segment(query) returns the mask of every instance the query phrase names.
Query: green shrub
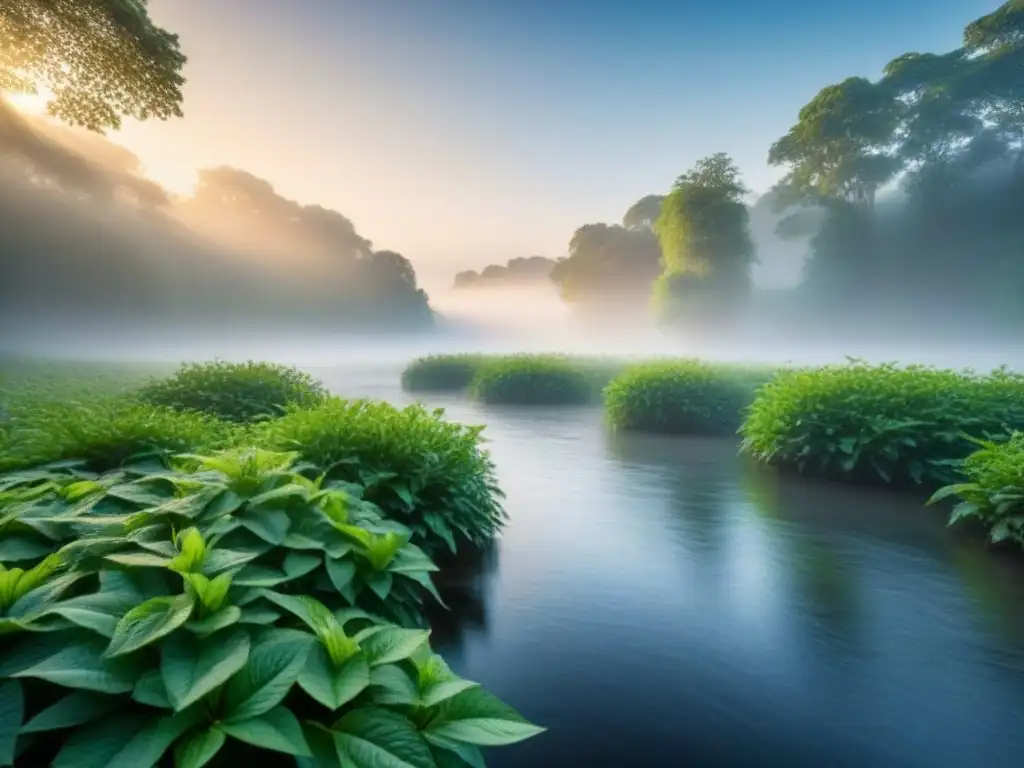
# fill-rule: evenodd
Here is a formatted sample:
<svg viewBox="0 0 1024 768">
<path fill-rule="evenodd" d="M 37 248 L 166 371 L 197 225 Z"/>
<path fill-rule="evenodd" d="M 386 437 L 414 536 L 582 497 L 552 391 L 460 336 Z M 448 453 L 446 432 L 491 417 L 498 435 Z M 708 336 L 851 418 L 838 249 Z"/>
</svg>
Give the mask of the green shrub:
<svg viewBox="0 0 1024 768">
<path fill-rule="evenodd" d="M 12 424 L 7 437 L 0 442 L 0 471 L 70 460 L 82 460 L 94 471 L 114 469 L 131 456 L 144 452 L 170 453 L 203 449 L 218 445 L 229 438 L 230 426 L 202 414 L 180 412 L 165 408 L 138 403 L 124 397 L 105 397 L 82 403 L 43 403 L 25 411 Z"/>
<path fill-rule="evenodd" d="M 143 402 L 182 410 L 200 412 L 231 422 L 251 422 L 280 416 L 290 407 L 313 407 L 323 402 L 327 395 L 323 385 L 304 372 L 292 367 L 262 362 L 231 363 L 213 362 L 184 364 L 172 377 L 151 382 L 139 390 L 138 396 Z"/>
<path fill-rule="evenodd" d="M 757 386 L 773 375 L 762 370 L 709 364 L 694 360 L 679 360 L 641 364 L 628 368 L 610 383 L 605 390 L 605 405 L 609 423 L 615 428 L 677 434 L 700 433 L 718 434 L 735 432 L 742 420 L 742 411 L 752 400 Z"/>
<path fill-rule="evenodd" d="M 408 391 L 454 391 L 468 388 L 479 367 L 488 360 L 487 356 L 472 354 L 453 354 L 451 355 L 432 355 L 415 359 L 404 369 L 401 378 L 402 388 Z"/>
<path fill-rule="evenodd" d="M 364 595 L 383 608 L 402 604 L 398 597 L 425 591 L 433 565 L 426 555 L 408 543 L 409 531 L 385 523 L 376 509 L 327 482 L 317 482 L 295 471 L 294 456 L 244 449 L 232 453 L 187 459 L 188 467 L 131 466 L 102 476 L 68 468 L 0 477 L 0 735 L 0 764 L 65 768 L 229 765 L 240 760 L 320 766 L 416 765 L 426 767 L 483 764 L 479 747 L 513 744 L 543 731 L 471 681 L 460 679 L 430 648 L 427 630 L 399 626 L 362 607 Z"/>
<path fill-rule="evenodd" d="M 301 452 L 302 459 L 327 474 L 329 479 L 357 483 L 365 488 L 365 498 L 380 507 L 388 518 L 401 522 L 412 530 L 415 542 L 433 554 L 443 542 L 454 553 L 458 537 L 483 547 L 498 534 L 505 520 L 496 483 L 494 466 L 487 452 L 481 449 L 481 427 L 470 427 L 445 421 L 441 410 L 429 411 L 418 404 L 401 409 L 384 402 L 332 398 L 318 408 L 290 413 L 280 419 L 258 425 L 251 429 L 251 439 L 269 450 Z"/>
<path fill-rule="evenodd" d="M 743 450 L 760 460 L 773 462 L 818 476 L 875 482 L 937 485 L 956 481 L 962 461 L 975 447 L 964 433 L 983 439 L 1024 426 L 1024 377 L 999 370 L 987 376 L 915 366 L 901 368 L 891 364 L 874 366 L 856 362 L 810 370 L 785 372 L 761 388 L 742 427 Z"/>
<path fill-rule="evenodd" d="M 1012 541 L 1024 547 L 1024 433 L 1016 432 L 1006 442 L 978 441 L 981 447 L 966 458 L 963 467 L 966 482 L 948 485 L 936 492 L 928 502 L 932 504 L 950 496 L 957 496 L 961 500 L 951 513 L 950 524 L 965 520 L 976 520 L 988 529 L 992 542 Z"/>
<path fill-rule="evenodd" d="M 592 403 L 600 391 L 598 372 L 567 356 L 553 355 L 512 355 L 492 360 L 481 366 L 471 384 L 470 394 L 473 398 L 489 404 L 530 405 L 572 405 Z"/>
</svg>

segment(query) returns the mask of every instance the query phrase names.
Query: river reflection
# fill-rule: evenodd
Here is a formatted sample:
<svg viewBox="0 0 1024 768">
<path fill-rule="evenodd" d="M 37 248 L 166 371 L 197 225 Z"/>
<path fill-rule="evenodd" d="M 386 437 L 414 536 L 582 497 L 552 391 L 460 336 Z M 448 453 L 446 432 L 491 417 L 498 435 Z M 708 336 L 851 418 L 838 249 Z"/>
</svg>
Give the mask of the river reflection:
<svg viewBox="0 0 1024 768">
<path fill-rule="evenodd" d="M 607 434 L 598 409 L 484 409 L 451 396 L 428 399 L 428 405 L 443 405 L 454 420 L 486 424 L 511 520 L 495 556 L 446 578 L 442 593 L 453 606 L 447 621 L 435 622 L 435 643 L 459 672 L 480 682 L 550 731 L 536 739 L 488 755 L 491 766 L 984 766 L 992 768 L 1022 765 L 1024 696 L 1024 577 L 1020 558 L 999 557 L 945 524 L 939 511 L 922 507 L 920 497 L 780 477 L 737 456 L 734 439 L 685 439 Z M 408 402 L 396 381 L 363 376 L 355 393 Z"/>
</svg>

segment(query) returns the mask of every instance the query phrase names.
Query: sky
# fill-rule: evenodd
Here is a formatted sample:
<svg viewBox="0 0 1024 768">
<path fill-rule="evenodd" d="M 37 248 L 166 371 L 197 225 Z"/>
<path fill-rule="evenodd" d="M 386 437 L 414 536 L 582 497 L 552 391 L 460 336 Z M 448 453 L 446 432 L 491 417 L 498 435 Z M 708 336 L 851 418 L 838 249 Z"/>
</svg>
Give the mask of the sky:
<svg viewBox="0 0 1024 768">
<path fill-rule="evenodd" d="M 997 0 L 861 0 L 855 3 L 814 0 L 351 0 L 149 0 L 153 21 L 178 34 L 187 57 L 184 119 L 129 124 L 109 137 L 137 153 L 149 175 L 177 192 L 189 191 L 197 169 L 227 163 L 268 179 L 287 197 L 340 210 L 378 247 L 403 252 L 427 279 L 524 255 L 563 256 L 574 228 L 593 221 L 618 221 L 631 203 L 646 194 L 663 192 L 700 157 L 722 150 L 734 156 L 752 190 L 765 191 L 782 173 L 766 165 L 767 148 L 794 123 L 798 111 L 821 87 L 854 75 L 877 77 L 888 60 L 907 51 L 942 51 L 957 47 L 964 24 L 998 6 Z"/>
</svg>

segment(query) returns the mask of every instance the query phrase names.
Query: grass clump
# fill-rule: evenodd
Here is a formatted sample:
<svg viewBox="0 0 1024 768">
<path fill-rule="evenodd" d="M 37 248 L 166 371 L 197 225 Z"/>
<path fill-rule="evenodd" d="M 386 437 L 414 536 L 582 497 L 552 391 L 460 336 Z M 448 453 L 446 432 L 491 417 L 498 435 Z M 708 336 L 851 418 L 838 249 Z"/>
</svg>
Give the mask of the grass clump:
<svg viewBox="0 0 1024 768">
<path fill-rule="evenodd" d="M 176 373 L 168 378 L 151 382 L 139 390 L 138 398 L 145 403 L 181 410 L 205 413 L 229 422 L 248 423 L 281 416 L 290 407 L 315 407 L 326 400 L 327 393 L 323 385 L 308 374 L 293 367 L 263 362 L 232 363 L 217 361 L 184 364 Z"/>
<path fill-rule="evenodd" d="M 898 367 L 894 364 L 873 365 L 857 362 L 783 373 L 760 389 L 741 428 L 744 451 L 760 460 L 791 467 L 816 476 L 857 481 L 934 486 L 957 481 L 963 460 L 975 447 L 968 436 L 984 440 L 1024 426 L 1024 377 L 1001 370 L 985 375 L 918 366 Z"/>
<path fill-rule="evenodd" d="M 141 453 L 163 454 L 206 449 L 220 444 L 229 439 L 230 426 L 204 414 L 184 412 L 136 402 L 128 398 L 110 396 L 84 402 L 46 403 L 23 413 L 11 425 L 6 437 L 0 437 L 0 471 L 72 460 L 83 461 L 92 471 L 104 471 L 118 467 L 127 459 Z"/>
<path fill-rule="evenodd" d="M 494 359 L 481 366 L 471 384 L 470 394 L 473 398 L 489 404 L 526 405 L 579 405 L 594 402 L 599 394 L 604 372 L 592 366 L 588 366 L 569 356 L 553 355 L 511 355 Z"/>
<path fill-rule="evenodd" d="M 962 521 L 977 521 L 987 529 L 992 543 L 1008 541 L 1024 546 L 1024 432 L 1015 432 L 1007 441 L 978 441 L 979 448 L 966 458 L 962 469 L 966 482 L 947 485 L 937 491 L 929 501 L 930 505 L 950 496 L 958 497 L 960 501 L 954 508 L 950 517 L 950 525 Z"/>
<path fill-rule="evenodd" d="M 329 480 L 359 484 L 363 497 L 378 506 L 388 518 L 402 523 L 412 531 L 414 541 L 432 553 L 445 546 L 454 553 L 459 539 L 484 547 L 498 534 L 505 520 L 493 463 L 481 444 L 482 429 L 444 421 L 443 412 L 414 405 L 400 409 L 383 401 L 330 399 L 317 408 L 293 411 L 282 418 L 254 426 L 249 433 L 256 444 L 269 450 L 301 452 L 302 459 L 326 474 Z"/>
<path fill-rule="evenodd" d="M 402 388 L 408 391 L 455 391 L 467 389 L 479 369 L 489 358 L 485 355 L 469 354 L 449 354 L 447 355 L 432 355 L 414 359 L 403 371 L 401 377 Z"/>
<path fill-rule="evenodd" d="M 614 428 L 672 434 L 717 434 L 734 433 L 742 421 L 742 411 L 752 400 L 757 387 L 773 375 L 773 371 L 704 363 L 697 360 L 679 360 L 647 363 L 629 367 L 611 382 L 605 390 L 605 404 L 608 421 Z"/>
<path fill-rule="evenodd" d="M 185 457 L 155 467 L 131 464 L 111 473 L 91 473 L 82 466 L 0 476 L 0 520 L 19 521 L 0 529 L 0 764 L 16 767 L 105 765 L 111 768 L 228 765 L 247 760 L 265 764 L 450 766 L 484 764 L 480 747 L 511 745 L 544 731 L 473 682 L 458 677 L 430 647 L 429 630 L 388 619 L 434 595 L 431 559 L 409 542 L 410 533 L 344 487 L 302 472 L 294 454 L 271 453 L 247 446 L 228 453 Z"/>
</svg>

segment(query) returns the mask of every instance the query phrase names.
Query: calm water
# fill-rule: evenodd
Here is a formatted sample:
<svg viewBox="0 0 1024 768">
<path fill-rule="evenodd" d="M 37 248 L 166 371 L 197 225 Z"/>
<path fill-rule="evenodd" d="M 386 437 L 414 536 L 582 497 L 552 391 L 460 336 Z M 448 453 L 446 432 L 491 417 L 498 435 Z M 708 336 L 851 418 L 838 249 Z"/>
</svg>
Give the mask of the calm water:
<svg viewBox="0 0 1024 768">
<path fill-rule="evenodd" d="M 519 746 L 490 751 L 491 766 L 871 766 L 1024 766 L 1024 559 L 997 556 L 945 526 L 940 512 L 922 508 L 918 498 L 778 477 L 737 457 L 735 440 L 608 436 L 598 410 L 497 409 L 480 407 L 454 397 L 428 397 L 427 404 L 445 406 L 451 419 L 486 424 L 511 520 L 492 563 L 478 572 L 451 575 L 452 625 L 435 629 L 436 644 L 461 674 L 479 681 L 550 732 Z M 355 372 L 317 371 L 337 393 L 410 402 L 398 387 L 398 367 L 380 365 Z"/>
</svg>

